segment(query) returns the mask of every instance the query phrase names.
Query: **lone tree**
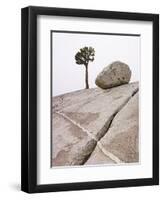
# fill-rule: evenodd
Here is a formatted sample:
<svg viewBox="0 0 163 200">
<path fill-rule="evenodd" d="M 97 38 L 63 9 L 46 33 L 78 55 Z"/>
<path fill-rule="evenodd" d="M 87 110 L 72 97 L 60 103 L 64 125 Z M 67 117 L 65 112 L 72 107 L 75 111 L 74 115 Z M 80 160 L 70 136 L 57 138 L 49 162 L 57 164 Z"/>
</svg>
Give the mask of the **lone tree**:
<svg viewBox="0 0 163 200">
<path fill-rule="evenodd" d="M 89 61 L 93 62 L 94 60 L 95 52 L 94 48 L 90 47 L 84 47 L 82 48 L 81 48 L 79 52 L 77 52 L 75 56 L 76 64 L 83 65 L 85 66 L 85 79 L 86 89 L 89 89 L 88 74 L 88 67 Z"/>
</svg>

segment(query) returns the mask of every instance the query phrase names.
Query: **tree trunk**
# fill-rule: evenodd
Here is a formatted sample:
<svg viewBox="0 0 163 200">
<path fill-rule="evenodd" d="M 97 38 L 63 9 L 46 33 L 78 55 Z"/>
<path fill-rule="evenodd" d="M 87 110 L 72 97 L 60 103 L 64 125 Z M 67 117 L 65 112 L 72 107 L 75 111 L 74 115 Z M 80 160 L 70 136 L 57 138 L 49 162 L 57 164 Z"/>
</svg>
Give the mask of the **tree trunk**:
<svg viewBox="0 0 163 200">
<path fill-rule="evenodd" d="M 88 64 L 86 64 L 85 67 L 85 79 L 86 89 L 89 89 L 88 76 Z"/>
</svg>

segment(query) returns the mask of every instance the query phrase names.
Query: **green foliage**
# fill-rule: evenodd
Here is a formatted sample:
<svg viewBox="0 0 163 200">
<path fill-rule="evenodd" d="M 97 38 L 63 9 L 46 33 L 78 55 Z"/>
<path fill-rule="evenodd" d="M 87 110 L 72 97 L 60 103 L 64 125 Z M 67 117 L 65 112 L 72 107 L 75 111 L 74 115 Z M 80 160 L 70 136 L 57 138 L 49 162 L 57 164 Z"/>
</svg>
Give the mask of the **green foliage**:
<svg viewBox="0 0 163 200">
<path fill-rule="evenodd" d="M 76 64 L 82 65 L 82 64 L 86 66 L 86 64 L 87 66 L 90 60 L 91 62 L 94 61 L 95 52 L 94 48 L 90 47 L 83 47 L 85 48 L 81 48 L 79 52 L 77 52 L 75 56 Z"/>
<path fill-rule="evenodd" d="M 90 47 L 84 47 L 82 48 L 81 48 L 79 52 L 77 52 L 75 56 L 76 64 L 83 65 L 85 66 L 85 88 L 88 89 L 89 89 L 88 73 L 88 64 L 91 60 L 92 63 L 94 60 L 95 52 L 94 48 Z"/>
</svg>

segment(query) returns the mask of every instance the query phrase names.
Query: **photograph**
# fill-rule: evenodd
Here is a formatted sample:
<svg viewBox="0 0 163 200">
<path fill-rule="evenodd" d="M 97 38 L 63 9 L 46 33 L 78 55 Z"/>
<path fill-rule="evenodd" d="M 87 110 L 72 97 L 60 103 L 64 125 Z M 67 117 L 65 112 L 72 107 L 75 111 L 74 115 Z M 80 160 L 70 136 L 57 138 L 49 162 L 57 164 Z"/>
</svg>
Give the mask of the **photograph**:
<svg viewBox="0 0 163 200">
<path fill-rule="evenodd" d="M 159 14 L 123 12 L 103 10 L 75 9 L 52 7 L 36 7 L 30 6 L 22 9 L 22 43 L 21 52 L 22 56 L 21 67 L 22 118 L 21 127 L 21 170 L 21 189 L 26 192 L 32 193 L 98 189 L 155 185 L 159 185 L 159 18 Z"/>
<path fill-rule="evenodd" d="M 140 125 L 139 107 L 140 70 L 141 38 L 140 34 L 133 34 L 93 32 L 87 32 L 50 30 L 51 66 L 51 142 L 51 167 L 80 167 L 109 165 L 113 166 L 120 165 L 139 164 L 141 156 L 140 153 L 140 142 L 141 134 L 139 130 Z"/>
</svg>

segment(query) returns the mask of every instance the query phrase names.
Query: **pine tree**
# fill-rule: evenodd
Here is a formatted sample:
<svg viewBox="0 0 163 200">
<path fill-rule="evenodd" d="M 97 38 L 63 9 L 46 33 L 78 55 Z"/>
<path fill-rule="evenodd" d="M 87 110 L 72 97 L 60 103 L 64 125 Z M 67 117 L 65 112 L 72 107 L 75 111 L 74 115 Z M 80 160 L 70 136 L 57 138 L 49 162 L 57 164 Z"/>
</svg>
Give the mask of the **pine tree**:
<svg viewBox="0 0 163 200">
<path fill-rule="evenodd" d="M 90 61 L 93 62 L 94 60 L 95 52 L 94 48 L 90 47 L 83 47 L 85 48 L 81 48 L 79 52 L 77 52 L 75 56 L 76 64 L 83 65 L 85 66 L 85 81 L 86 89 L 89 89 L 88 71 L 88 65 Z"/>
</svg>

